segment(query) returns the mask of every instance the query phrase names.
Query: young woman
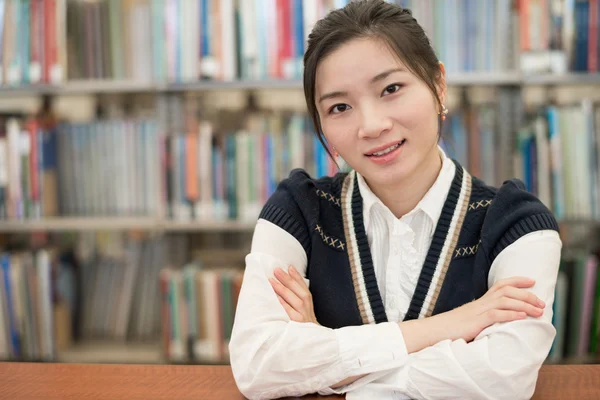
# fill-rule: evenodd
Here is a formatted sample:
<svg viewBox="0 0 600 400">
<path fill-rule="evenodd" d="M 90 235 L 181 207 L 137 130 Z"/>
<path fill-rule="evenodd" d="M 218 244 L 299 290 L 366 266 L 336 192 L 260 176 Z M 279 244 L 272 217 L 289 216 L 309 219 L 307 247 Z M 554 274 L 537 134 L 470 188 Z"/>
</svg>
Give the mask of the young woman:
<svg viewBox="0 0 600 400">
<path fill-rule="evenodd" d="M 304 87 L 307 105 L 322 143 L 349 164 L 351 172 L 314 180 L 301 170 L 294 170 L 267 202 L 257 223 L 239 300 L 230 346 L 231 367 L 240 391 L 249 398 L 276 398 L 317 392 L 321 394 L 346 393 L 348 398 L 500 398 L 515 399 L 532 397 L 539 369 L 551 347 L 555 332 L 551 323 L 553 296 L 562 246 L 553 214 L 517 180 L 509 180 L 497 189 L 486 185 L 444 154 L 437 142 L 447 113 L 445 69 L 437 59 L 424 32 L 407 9 L 378 0 L 352 2 L 318 22 L 309 37 L 304 62 Z"/>
</svg>

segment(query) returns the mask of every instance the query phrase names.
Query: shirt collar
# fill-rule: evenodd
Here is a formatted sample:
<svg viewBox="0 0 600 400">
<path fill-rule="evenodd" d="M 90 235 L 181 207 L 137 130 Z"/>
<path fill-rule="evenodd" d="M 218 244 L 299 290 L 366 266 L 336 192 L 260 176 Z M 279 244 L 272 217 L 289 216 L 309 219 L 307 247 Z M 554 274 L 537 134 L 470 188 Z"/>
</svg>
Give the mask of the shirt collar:
<svg viewBox="0 0 600 400">
<path fill-rule="evenodd" d="M 425 195 L 419 202 L 414 209 L 410 211 L 407 215 L 413 215 L 419 211 L 423 211 L 431 220 L 434 225 L 436 225 L 454 177 L 456 167 L 454 163 L 445 153 L 442 148 L 438 146 L 438 150 L 442 161 L 442 167 L 439 174 L 434 183 Z M 371 190 L 362 176 L 357 173 L 358 185 L 363 201 L 364 223 L 366 229 L 368 229 L 371 211 L 376 204 L 386 210 L 392 215 L 391 212 Z"/>
</svg>

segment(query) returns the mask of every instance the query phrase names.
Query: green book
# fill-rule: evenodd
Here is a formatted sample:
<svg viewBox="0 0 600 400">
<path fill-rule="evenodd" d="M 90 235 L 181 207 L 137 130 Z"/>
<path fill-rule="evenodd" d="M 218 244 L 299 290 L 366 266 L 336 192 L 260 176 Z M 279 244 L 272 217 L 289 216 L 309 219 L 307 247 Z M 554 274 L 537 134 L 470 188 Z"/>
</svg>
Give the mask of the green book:
<svg viewBox="0 0 600 400">
<path fill-rule="evenodd" d="M 599 350 L 600 332 L 600 270 L 597 276 L 596 283 L 595 296 L 592 317 L 592 323 L 590 335 L 590 346 L 589 348 L 590 354 L 595 354 L 600 356 Z"/>
</svg>

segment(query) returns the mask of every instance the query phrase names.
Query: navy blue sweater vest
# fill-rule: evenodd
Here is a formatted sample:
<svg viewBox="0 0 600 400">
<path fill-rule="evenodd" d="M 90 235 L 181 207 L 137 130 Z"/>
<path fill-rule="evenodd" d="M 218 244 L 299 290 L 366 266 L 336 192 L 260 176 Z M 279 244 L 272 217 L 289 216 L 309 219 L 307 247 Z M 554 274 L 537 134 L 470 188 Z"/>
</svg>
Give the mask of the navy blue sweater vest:
<svg viewBox="0 0 600 400">
<path fill-rule="evenodd" d="M 287 179 L 283 180 L 262 210 L 260 216 L 286 230 L 300 242 L 306 252 L 308 263 L 306 276 L 309 280 L 316 316 L 320 324 L 332 328 L 388 321 L 379 290 L 363 221 L 363 205 L 355 172 L 340 173 L 333 177 L 313 179 L 303 170 L 294 170 Z M 550 211 L 533 195 L 526 191 L 520 180 L 508 180 L 498 189 L 491 187 L 468 173 L 456 160 L 456 172 L 449 190 L 413 295 L 404 320 L 422 318 L 448 311 L 481 297 L 488 289 L 488 272 L 496 256 L 505 248 L 524 235 L 539 230 L 551 229 L 558 231 L 558 224 Z"/>
</svg>

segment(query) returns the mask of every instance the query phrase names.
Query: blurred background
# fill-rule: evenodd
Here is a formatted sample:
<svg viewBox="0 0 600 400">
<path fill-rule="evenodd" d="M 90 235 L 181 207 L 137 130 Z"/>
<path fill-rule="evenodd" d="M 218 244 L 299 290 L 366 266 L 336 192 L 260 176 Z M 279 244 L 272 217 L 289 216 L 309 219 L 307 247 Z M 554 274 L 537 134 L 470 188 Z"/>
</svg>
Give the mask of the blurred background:
<svg viewBox="0 0 600 400">
<path fill-rule="evenodd" d="M 112 363 L 228 363 L 227 348 L 247 252 L 258 212 L 279 181 L 295 167 L 306 168 L 314 177 L 334 174 L 337 170 L 315 138 L 306 111 L 301 83 L 304 42 L 314 23 L 331 10 L 346 5 L 347 0 L 0 0 L 0 360 Z M 600 0 L 407 0 L 394 2 L 409 8 L 427 33 L 448 74 L 450 114 L 444 128 L 444 149 L 489 184 L 499 185 L 507 178 L 518 177 L 557 215 L 565 245 L 554 305 L 554 324 L 558 333 L 547 363 L 599 363 L 600 295 L 598 256 L 600 241 L 600 64 Z"/>
</svg>

